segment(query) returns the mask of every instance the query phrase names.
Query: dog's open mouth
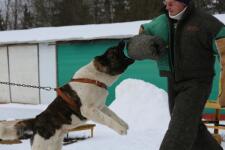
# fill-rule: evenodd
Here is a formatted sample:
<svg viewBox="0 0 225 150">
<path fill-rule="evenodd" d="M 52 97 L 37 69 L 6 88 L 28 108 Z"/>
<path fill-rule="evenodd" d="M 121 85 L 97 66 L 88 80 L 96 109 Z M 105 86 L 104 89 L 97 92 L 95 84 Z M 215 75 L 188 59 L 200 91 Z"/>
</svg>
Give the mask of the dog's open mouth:
<svg viewBox="0 0 225 150">
<path fill-rule="evenodd" d="M 121 57 L 124 61 L 125 62 L 129 64 L 129 65 L 135 62 L 135 60 L 127 56 L 127 54 L 125 54 L 127 50 L 126 49 L 123 49 L 119 50 L 120 55 L 119 53 L 120 56 L 118 57 Z"/>
<path fill-rule="evenodd" d="M 131 64 L 135 62 L 135 60 L 131 58 L 129 58 L 126 54 L 125 55 L 123 51 L 122 53 L 125 61 L 129 62 L 129 64 Z"/>
</svg>

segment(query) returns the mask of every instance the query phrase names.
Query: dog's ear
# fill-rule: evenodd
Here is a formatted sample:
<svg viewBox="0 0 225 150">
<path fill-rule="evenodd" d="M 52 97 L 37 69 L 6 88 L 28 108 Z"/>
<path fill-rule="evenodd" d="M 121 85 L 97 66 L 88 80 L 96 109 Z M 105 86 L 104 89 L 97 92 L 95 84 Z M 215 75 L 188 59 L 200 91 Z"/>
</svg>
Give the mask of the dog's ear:
<svg viewBox="0 0 225 150">
<path fill-rule="evenodd" d="M 118 44 L 118 48 L 119 50 L 123 50 L 125 46 L 125 41 L 124 40 L 120 40 L 120 42 Z"/>
</svg>

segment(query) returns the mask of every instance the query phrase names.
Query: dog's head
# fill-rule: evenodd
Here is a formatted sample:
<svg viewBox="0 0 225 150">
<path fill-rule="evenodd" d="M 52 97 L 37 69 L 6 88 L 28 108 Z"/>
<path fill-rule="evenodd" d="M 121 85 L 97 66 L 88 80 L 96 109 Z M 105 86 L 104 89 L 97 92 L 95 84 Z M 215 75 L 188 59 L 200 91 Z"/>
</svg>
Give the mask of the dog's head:
<svg viewBox="0 0 225 150">
<path fill-rule="evenodd" d="M 110 75 L 118 75 L 124 72 L 127 68 L 127 67 L 133 63 L 134 63 L 134 60 L 127 57 L 125 55 L 123 51 L 124 51 L 125 43 L 126 42 L 122 41 L 116 46 L 108 48 L 106 52 L 102 55 L 98 56 L 96 56 L 94 60 L 94 64 L 97 69 L 98 70 L 102 72 L 106 73 Z"/>
</svg>

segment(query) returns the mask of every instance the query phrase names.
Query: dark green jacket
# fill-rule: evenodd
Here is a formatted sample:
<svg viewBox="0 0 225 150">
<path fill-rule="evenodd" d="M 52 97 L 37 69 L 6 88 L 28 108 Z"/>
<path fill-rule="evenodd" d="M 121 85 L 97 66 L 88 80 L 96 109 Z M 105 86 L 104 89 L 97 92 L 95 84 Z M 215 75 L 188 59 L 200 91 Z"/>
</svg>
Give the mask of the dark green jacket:
<svg viewBox="0 0 225 150">
<path fill-rule="evenodd" d="M 187 9 L 181 20 L 178 22 L 176 30 L 174 34 L 171 34 L 172 28 L 172 21 L 167 14 L 161 15 L 150 22 L 142 25 L 146 34 L 148 34 L 161 37 L 168 46 L 168 54 L 164 56 L 158 60 L 158 64 L 161 76 L 166 76 L 170 75 L 174 76 L 177 81 L 190 79 L 195 78 L 208 77 L 214 75 L 214 70 L 215 54 L 218 54 L 215 44 L 215 40 L 222 37 L 225 37 L 225 28 L 224 24 L 214 17 L 201 11 L 196 9 L 192 4 Z M 172 39 L 174 39 L 174 44 L 172 44 Z"/>
</svg>

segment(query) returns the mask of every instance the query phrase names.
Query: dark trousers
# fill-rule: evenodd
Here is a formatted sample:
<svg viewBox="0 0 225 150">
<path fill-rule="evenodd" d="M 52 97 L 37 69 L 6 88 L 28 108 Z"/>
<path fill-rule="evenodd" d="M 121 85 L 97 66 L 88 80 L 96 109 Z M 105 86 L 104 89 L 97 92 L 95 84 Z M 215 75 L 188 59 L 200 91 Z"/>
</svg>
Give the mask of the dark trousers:
<svg viewBox="0 0 225 150">
<path fill-rule="evenodd" d="M 207 78 L 195 79 L 184 81 L 176 82 L 171 76 L 168 80 L 168 87 L 169 107 L 171 118 L 168 129 L 160 146 L 160 150 L 223 150 L 223 149 L 212 136 L 203 123 L 202 124 L 201 118 L 205 103 L 208 98 L 211 91 L 212 82 L 212 78 Z"/>
</svg>

